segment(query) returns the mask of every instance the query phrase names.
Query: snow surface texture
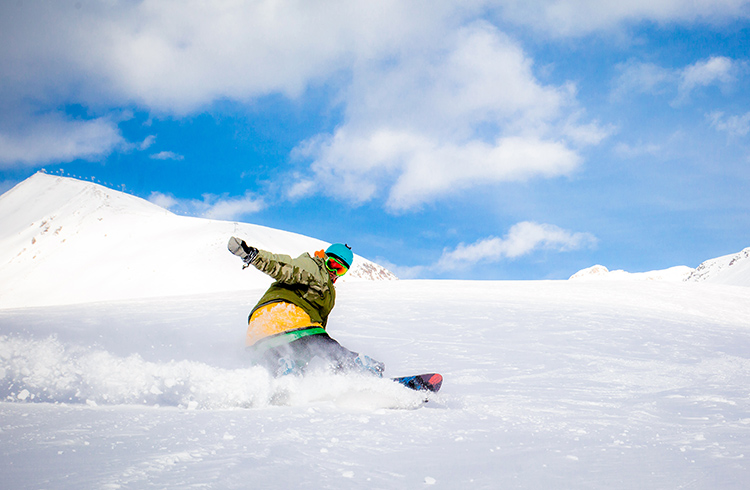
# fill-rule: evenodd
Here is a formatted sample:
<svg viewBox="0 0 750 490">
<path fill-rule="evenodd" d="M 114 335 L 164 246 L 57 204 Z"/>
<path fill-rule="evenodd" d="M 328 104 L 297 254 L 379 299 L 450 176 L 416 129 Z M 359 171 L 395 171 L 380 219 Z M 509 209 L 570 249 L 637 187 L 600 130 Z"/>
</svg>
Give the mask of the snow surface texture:
<svg viewBox="0 0 750 490">
<path fill-rule="evenodd" d="M 145 200 L 89 182 L 37 173 L 0 197 L 0 308 L 49 305 L 242 290 L 270 285 L 271 279 L 255 269 L 241 270 L 241 260 L 227 252 L 226 244 L 230 236 L 235 235 L 260 248 L 295 256 L 326 248 L 328 243 L 296 234 L 255 225 L 178 216 Z M 341 281 L 396 279 L 388 270 L 356 255 L 353 267 Z"/>
<path fill-rule="evenodd" d="M 248 366 L 241 347 L 247 313 L 262 289 L 230 297 L 223 294 L 77 305 L 0 310 L 0 457 L 4 488 L 420 488 L 640 488 L 745 489 L 750 468 L 750 289 L 700 283 L 547 281 L 512 282 L 396 281 L 342 284 L 328 331 L 345 345 L 386 362 L 389 376 L 436 370 L 446 375 L 442 391 L 421 409 L 421 396 L 386 380 L 318 375 L 303 381 L 297 378 L 271 379 L 264 371 Z"/>
</svg>

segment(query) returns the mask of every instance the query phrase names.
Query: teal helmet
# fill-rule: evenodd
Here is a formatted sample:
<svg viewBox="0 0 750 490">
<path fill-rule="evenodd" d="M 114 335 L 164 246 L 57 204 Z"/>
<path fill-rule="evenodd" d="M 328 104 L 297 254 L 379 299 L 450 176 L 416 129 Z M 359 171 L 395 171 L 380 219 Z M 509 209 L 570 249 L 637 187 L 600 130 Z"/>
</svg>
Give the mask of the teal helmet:
<svg viewBox="0 0 750 490">
<path fill-rule="evenodd" d="M 353 254 L 351 248 L 347 245 L 339 243 L 331 244 L 325 251 L 326 256 L 332 256 L 340 260 L 347 268 L 351 268 L 353 261 Z"/>
</svg>

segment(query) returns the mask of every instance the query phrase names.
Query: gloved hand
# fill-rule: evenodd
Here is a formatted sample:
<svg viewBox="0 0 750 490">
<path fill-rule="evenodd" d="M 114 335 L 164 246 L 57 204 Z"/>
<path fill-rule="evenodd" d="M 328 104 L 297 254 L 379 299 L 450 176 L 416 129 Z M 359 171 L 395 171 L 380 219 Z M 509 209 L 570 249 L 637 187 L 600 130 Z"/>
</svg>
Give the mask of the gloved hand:
<svg viewBox="0 0 750 490">
<path fill-rule="evenodd" d="M 235 237 L 230 237 L 228 244 L 228 250 L 232 253 L 242 258 L 243 262 L 248 266 L 254 259 L 258 253 L 258 249 L 254 247 L 248 245 L 242 240 Z"/>
</svg>

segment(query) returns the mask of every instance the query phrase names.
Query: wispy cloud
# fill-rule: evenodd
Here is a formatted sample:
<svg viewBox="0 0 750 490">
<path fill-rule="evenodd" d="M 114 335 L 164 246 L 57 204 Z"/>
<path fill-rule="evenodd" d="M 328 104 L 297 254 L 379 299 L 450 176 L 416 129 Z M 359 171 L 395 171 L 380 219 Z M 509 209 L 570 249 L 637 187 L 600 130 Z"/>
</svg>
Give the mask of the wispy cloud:
<svg viewBox="0 0 750 490">
<path fill-rule="evenodd" d="M 612 95 L 616 98 L 624 98 L 634 94 L 656 94 L 664 92 L 670 85 L 674 85 L 677 81 L 678 75 L 676 71 L 662 67 L 650 62 L 640 62 L 635 60 L 631 60 L 625 63 L 618 64 L 616 68 L 619 73 L 614 82 L 614 87 Z"/>
<path fill-rule="evenodd" d="M 401 266 L 393 263 L 384 257 L 376 257 L 375 262 L 390 271 L 399 279 L 416 279 L 422 277 L 422 275 L 431 269 L 427 266 Z"/>
<path fill-rule="evenodd" d="M 514 259 L 540 249 L 551 250 L 563 252 L 593 247 L 598 241 L 591 233 L 572 232 L 550 224 L 542 224 L 525 221 L 512 226 L 507 235 L 501 238 L 497 237 L 488 237 L 469 245 L 461 244 L 453 250 L 444 252 L 435 267 L 441 270 L 450 270 L 483 262 L 495 262 L 505 259 Z"/>
<path fill-rule="evenodd" d="M 12 128 L 0 129 L 0 167 L 15 165 L 38 165 L 50 162 L 71 161 L 77 159 L 95 159 L 108 154 L 125 143 L 116 122 L 107 117 L 85 120 L 72 119 L 60 113 L 54 112 L 29 118 L 22 117 L 21 121 L 16 120 Z"/>
<path fill-rule="evenodd" d="M 712 127 L 719 131 L 723 131 L 734 137 L 745 136 L 750 132 L 750 112 L 737 116 L 739 115 L 726 116 L 723 112 L 717 111 L 711 113 L 706 116 Z"/>
<path fill-rule="evenodd" d="M 620 142 L 614 148 L 616 154 L 623 158 L 634 158 L 646 155 L 656 155 L 660 153 L 663 147 L 662 144 L 648 143 L 643 143 L 631 144 Z"/>
<path fill-rule="evenodd" d="M 612 97 L 619 99 L 625 98 L 633 94 L 666 95 L 672 98 L 671 105 L 678 106 L 687 103 L 694 92 L 704 87 L 715 86 L 726 89 L 732 86 L 738 78 L 740 71 L 741 63 L 723 56 L 716 56 L 704 59 L 681 68 L 665 68 L 649 62 L 640 62 L 633 60 L 616 66 L 619 72 L 613 83 Z"/>
<path fill-rule="evenodd" d="M 698 88 L 712 85 L 727 86 L 736 80 L 736 74 L 737 68 L 735 62 L 727 57 L 720 56 L 716 56 L 708 59 L 699 61 L 685 68 L 681 72 L 678 87 L 678 95 L 674 103 L 681 103 L 688 99 L 693 91 Z"/>
<path fill-rule="evenodd" d="M 149 135 L 142 141 L 138 147 L 141 151 L 143 151 L 149 148 L 154 144 L 156 140 L 156 136 L 154 135 Z"/>
<path fill-rule="evenodd" d="M 149 158 L 157 160 L 174 160 L 179 161 L 184 159 L 184 156 L 175 153 L 171 151 L 163 151 L 150 155 Z"/>
<path fill-rule="evenodd" d="M 222 220 L 236 220 L 259 211 L 265 208 L 265 203 L 261 198 L 257 198 L 250 194 L 240 197 L 219 196 L 208 194 L 203 195 L 203 199 L 180 199 L 168 194 L 153 192 L 148 200 L 157 205 L 179 214 Z"/>
</svg>

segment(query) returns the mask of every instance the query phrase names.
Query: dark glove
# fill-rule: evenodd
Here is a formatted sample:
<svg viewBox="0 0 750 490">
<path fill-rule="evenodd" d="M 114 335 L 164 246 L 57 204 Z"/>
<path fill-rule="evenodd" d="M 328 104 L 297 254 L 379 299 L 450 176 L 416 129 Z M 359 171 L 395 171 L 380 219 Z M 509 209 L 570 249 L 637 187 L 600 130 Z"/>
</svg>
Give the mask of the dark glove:
<svg viewBox="0 0 750 490">
<path fill-rule="evenodd" d="M 228 244 L 228 250 L 235 255 L 240 257 L 246 265 L 249 265 L 255 258 L 259 252 L 257 248 L 248 245 L 242 240 L 235 237 L 230 237 Z"/>
</svg>

